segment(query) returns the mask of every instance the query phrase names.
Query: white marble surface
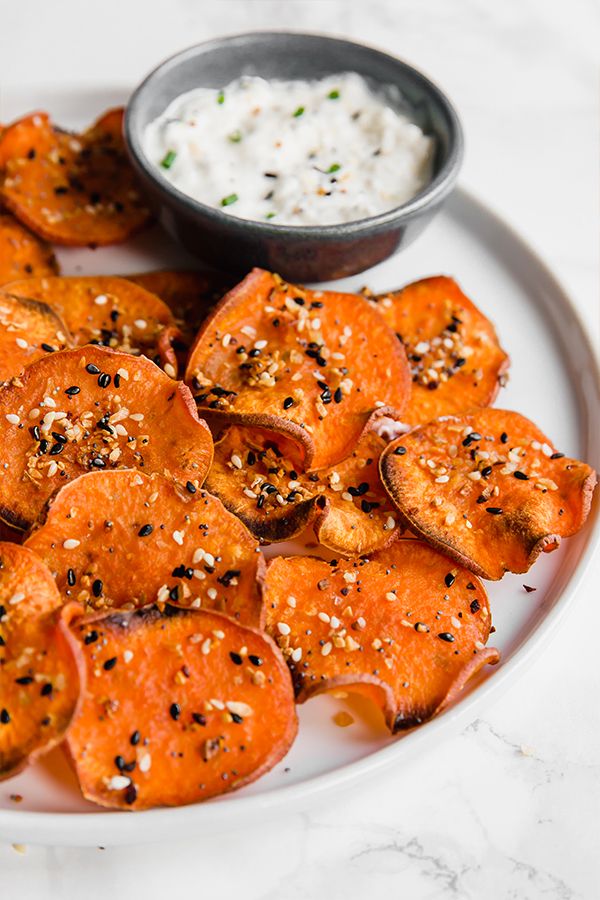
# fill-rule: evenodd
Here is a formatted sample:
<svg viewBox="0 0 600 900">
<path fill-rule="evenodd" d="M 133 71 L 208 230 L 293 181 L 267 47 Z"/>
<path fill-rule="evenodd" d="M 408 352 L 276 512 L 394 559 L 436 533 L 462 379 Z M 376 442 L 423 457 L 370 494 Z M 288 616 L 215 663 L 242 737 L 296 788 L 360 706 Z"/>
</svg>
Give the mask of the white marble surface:
<svg viewBox="0 0 600 900">
<path fill-rule="evenodd" d="M 212 897 L 267 900 L 383 898 L 493 900 L 596 900 L 600 895 L 600 673 L 598 661 L 600 560 L 580 591 L 577 607 L 545 654 L 539 657 L 524 679 L 458 737 L 445 742 L 417 763 L 313 808 L 310 813 L 278 818 L 242 832 L 151 847 L 99 850 L 27 847 L 24 854 L 0 845 L 0 897 L 25 899 Z M 597 87 L 600 10 L 596 0 L 503 0 L 502 4 L 481 0 L 220 0 L 105 0 L 101 3 L 19 1 L 1 4 L 2 40 L 0 59 L 0 119 L 2 86 L 134 84 L 157 60 L 186 45 L 220 33 L 265 27 L 296 27 L 341 34 L 380 45 L 418 65 L 448 90 L 463 117 L 468 144 L 463 181 L 509 220 L 539 249 L 571 292 L 584 319 L 598 343 L 598 146 Z"/>
</svg>

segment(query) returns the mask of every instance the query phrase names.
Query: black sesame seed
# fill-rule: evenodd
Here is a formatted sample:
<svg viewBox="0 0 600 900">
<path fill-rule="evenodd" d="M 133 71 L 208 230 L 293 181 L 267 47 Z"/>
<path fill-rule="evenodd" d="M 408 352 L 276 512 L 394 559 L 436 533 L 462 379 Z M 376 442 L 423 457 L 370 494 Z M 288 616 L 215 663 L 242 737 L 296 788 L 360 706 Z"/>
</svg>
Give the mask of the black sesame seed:
<svg viewBox="0 0 600 900">
<path fill-rule="evenodd" d="M 339 386 L 335 391 L 333 397 L 334 400 L 336 404 L 342 403 L 343 395 L 341 388 Z"/>
<path fill-rule="evenodd" d="M 114 377 L 114 384 L 116 388 L 120 387 L 121 380 L 121 376 L 117 373 Z"/>
<path fill-rule="evenodd" d="M 448 573 L 447 573 L 444 580 L 447 587 L 451 587 L 454 583 L 456 579 L 456 575 L 451 572 L 450 572 Z"/>
<path fill-rule="evenodd" d="M 106 463 L 104 459 L 101 457 L 94 457 L 91 461 L 91 465 L 96 468 L 104 469 L 106 467 Z"/>
<path fill-rule="evenodd" d="M 554 452 L 550 457 L 551 460 L 555 460 L 557 459 L 564 458 L 565 453 L 559 452 Z"/>
<path fill-rule="evenodd" d="M 473 614 L 480 610 L 481 607 L 479 601 L 475 598 L 470 604 L 470 609 Z"/>
<path fill-rule="evenodd" d="M 187 481 L 186 486 L 187 491 L 192 494 L 195 494 L 197 489 L 196 490 L 196 486 L 190 481 Z"/>
<path fill-rule="evenodd" d="M 284 410 L 286 410 L 293 406 L 294 401 L 292 397 L 286 397 L 283 402 L 283 406 Z"/>
<path fill-rule="evenodd" d="M 8 724 L 11 720 L 10 714 L 6 708 L 2 708 L 2 710 L 0 710 L 0 723 L 3 724 Z"/>
<path fill-rule="evenodd" d="M 130 743 L 132 746 L 136 746 L 139 742 L 141 737 L 139 730 L 136 730 L 131 734 L 130 739 Z"/>
<path fill-rule="evenodd" d="M 503 444 L 507 443 L 508 439 L 508 436 L 506 432 L 502 432 L 500 436 L 500 440 Z"/>
<path fill-rule="evenodd" d="M 32 683 L 33 681 L 33 677 L 31 676 L 24 676 L 15 679 L 15 683 L 19 684 L 20 685 L 28 685 Z"/>
<path fill-rule="evenodd" d="M 92 591 L 93 595 L 97 598 L 101 596 L 103 591 L 103 582 L 99 579 L 95 579 L 92 585 Z"/>
<path fill-rule="evenodd" d="M 249 661 L 254 665 L 258 667 L 262 665 L 264 663 L 263 662 L 262 658 L 256 655 L 249 655 L 248 657 Z"/>
<path fill-rule="evenodd" d="M 128 805 L 132 805 L 136 801 L 137 797 L 137 789 L 135 785 L 131 782 L 126 789 L 124 796 L 124 800 Z"/>
<path fill-rule="evenodd" d="M 150 524 L 145 524 L 140 528 L 138 532 L 138 536 L 143 537 L 147 536 L 151 534 L 153 530 L 153 526 Z"/>
<path fill-rule="evenodd" d="M 91 363 L 86 365 L 86 371 L 90 374 L 91 374 L 95 375 L 100 374 L 100 369 L 95 365 Z"/>
<path fill-rule="evenodd" d="M 58 455 L 63 452 L 64 447 L 64 443 L 54 443 L 50 449 L 49 455 L 54 456 Z"/>
<path fill-rule="evenodd" d="M 46 343 L 41 343 L 41 347 L 45 352 L 52 353 L 56 351 L 56 348 Z"/>
<path fill-rule="evenodd" d="M 85 645 L 88 645 L 97 641 L 99 636 L 97 630 L 92 630 L 85 635 L 84 642 Z"/>
<path fill-rule="evenodd" d="M 169 713 L 172 719 L 176 721 L 178 720 L 181 714 L 181 709 L 178 703 L 172 703 L 169 708 Z"/>
<path fill-rule="evenodd" d="M 481 471 L 481 476 L 487 478 L 492 472 L 492 466 L 489 465 L 484 467 Z"/>
<path fill-rule="evenodd" d="M 437 635 L 439 639 L 449 643 L 454 642 L 455 638 L 454 637 L 451 633 L 447 632 L 442 632 Z"/>
<path fill-rule="evenodd" d="M 119 771 L 123 771 L 124 768 L 126 764 L 125 760 L 122 755 L 119 755 L 115 756 L 114 761 L 116 767 Z"/>
<path fill-rule="evenodd" d="M 206 720 L 205 716 L 199 713 L 195 712 L 192 713 L 192 718 L 195 723 L 202 726 L 206 725 Z"/>
<path fill-rule="evenodd" d="M 65 390 L 65 394 L 69 396 L 73 396 L 79 394 L 80 392 L 80 387 L 73 385 L 75 386 L 71 386 Z"/>
<path fill-rule="evenodd" d="M 406 447 L 402 446 L 398 446 L 393 450 L 394 455 L 405 455 L 407 451 Z"/>
<path fill-rule="evenodd" d="M 52 431 L 52 436 L 56 442 L 63 444 L 67 443 L 67 439 L 62 433 Z"/>
<path fill-rule="evenodd" d="M 243 717 L 236 713 L 232 712 L 230 714 L 234 723 L 238 724 L 242 724 L 243 722 Z"/>
<path fill-rule="evenodd" d="M 494 515 L 501 515 L 503 511 L 501 508 L 495 507 L 486 507 L 486 511 L 491 514 Z"/>
<path fill-rule="evenodd" d="M 513 472 L 513 476 L 519 480 L 529 480 L 529 478 L 526 474 L 522 472 L 517 470 L 518 471 Z"/>
<path fill-rule="evenodd" d="M 103 667 L 106 671 L 111 671 L 109 670 L 113 669 L 117 662 L 117 657 L 113 657 L 108 659 L 104 662 Z"/>
<path fill-rule="evenodd" d="M 107 373 L 103 373 L 99 375 L 97 381 L 98 385 L 103 388 L 107 388 L 111 382 L 111 375 Z"/>
<path fill-rule="evenodd" d="M 48 696 L 52 694 L 53 688 L 52 683 L 48 682 L 44 684 L 40 690 L 40 695 L 43 696 Z"/>
<path fill-rule="evenodd" d="M 232 651 L 229 654 L 229 655 L 233 663 L 238 666 L 242 665 L 243 661 L 241 656 L 237 653 Z"/>
</svg>

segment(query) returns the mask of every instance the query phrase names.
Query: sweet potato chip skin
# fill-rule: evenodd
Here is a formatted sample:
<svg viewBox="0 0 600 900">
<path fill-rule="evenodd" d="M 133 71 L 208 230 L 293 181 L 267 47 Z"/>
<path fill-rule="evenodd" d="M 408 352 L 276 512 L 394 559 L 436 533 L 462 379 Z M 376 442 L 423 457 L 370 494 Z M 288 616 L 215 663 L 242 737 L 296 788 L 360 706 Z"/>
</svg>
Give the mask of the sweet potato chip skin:
<svg viewBox="0 0 600 900">
<path fill-rule="evenodd" d="M 89 610 L 172 601 L 186 607 L 210 609 L 225 613 L 245 624 L 260 625 L 262 609 L 260 584 L 264 574 L 264 562 L 256 541 L 239 520 L 225 509 L 218 499 L 199 489 L 192 493 L 158 474 L 147 476 L 131 470 L 88 473 L 63 487 L 49 505 L 44 522 L 33 531 L 25 543 L 49 565 L 64 599 L 75 598 Z"/>
<path fill-rule="evenodd" d="M 104 245 L 122 242 L 146 225 L 150 216 L 125 150 L 122 134 L 123 110 L 119 108 L 107 112 L 83 134 L 75 135 L 59 130 L 53 126 L 47 114 L 40 112 L 29 115 L 8 126 L 0 138 L 0 199 L 16 217 L 38 235 L 54 243 L 73 246 Z"/>
<path fill-rule="evenodd" d="M 86 471 L 121 468 L 139 468 L 148 473 L 158 471 L 185 485 L 189 481 L 198 486 L 202 485 L 212 460 L 212 438 L 206 424 L 198 418 L 191 394 L 185 384 L 175 382 L 150 361 L 92 345 L 51 354 L 27 367 L 21 376 L 0 389 L 0 517 L 17 528 L 26 529 L 38 518 L 50 496 L 61 486 Z"/>
<path fill-rule="evenodd" d="M 61 741 L 77 709 L 80 691 L 78 659 L 78 645 L 71 635 L 68 626 L 75 604 L 70 604 L 61 612 L 62 601 L 50 572 L 40 559 L 30 550 L 12 543 L 0 543 L 0 780 L 16 775 L 25 765 L 49 750 Z"/>
<path fill-rule="evenodd" d="M 168 306 L 148 290 L 123 278 L 108 276 L 72 276 L 59 277 L 29 278 L 7 284 L 4 289 L 14 294 L 46 303 L 62 318 L 72 336 L 76 347 L 92 343 L 129 353 L 145 355 L 161 366 L 167 366 L 167 371 L 173 378 L 177 373 L 177 361 L 171 344 L 180 335 L 175 320 Z"/>
<path fill-rule="evenodd" d="M 432 717 L 458 694 L 469 678 L 485 664 L 499 661 L 497 650 L 483 647 L 490 633 L 491 619 L 485 589 L 469 571 L 457 566 L 419 540 L 402 540 L 366 558 L 343 561 L 334 566 L 312 557 L 277 557 L 268 564 L 264 590 L 268 632 L 274 636 L 291 668 L 298 701 L 303 702 L 316 694 L 344 686 L 370 695 L 383 709 L 386 722 L 391 731 L 409 728 Z"/>
<path fill-rule="evenodd" d="M 58 350 L 64 349 L 72 343 L 64 322 L 60 318 L 47 304 L 16 296 L 0 288 L 0 382 L 5 382 L 18 375 L 28 365 Z"/>
<path fill-rule="evenodd" d="M 409 402 L 402 416 L 403 421 L 412 425 L 424 423 L 442 415 L 459 414 L 476 406 L 487 406 L 493 402 L 509 368 L 509 358 L 500 346 L 493 325 L 464 294 L 454 279 L 444 276 L 434 276 L 410 284 L 400 290 L 375 297 L 376 307 L 390 327 L 394 330 L 406 349 L 412 373 L 412 390 Z"/>
<path fill-rule="evenodd" d="M 18 220 L 8 213 L 0 213 L 0 285 L 13 280 L 23 278 L 56 275 L 58 271 L 58 266 L 51 247 L 28 230 Z"/>
<path fill-rule="evenodd" d="M 259 429 L 231 425 L 215 446 L 215 456 L 206 481 L 206 488 L 219 497 L 227 508 L 241 519 L 255 536 L 265 543 L 288 540 L 297 535 L 312 521 L 318 541 L 333 551 L 347 555 L 360 555 L 387 546 L 397 535 L 393 506 L 380 481 L 378 463 L 385 441 L 373 432 L 366 432 L 349 458 L 330 468 L 302 473 L 294 459 L 295 446 L 281 435 Z"/>
<path fill-rule="evenodd" d="M 409 397 L 410 375 L 403 347 L 375 309 L 359 295 L 309 290 L 283 282 L 277 275 L 256 268 L 237 286 L 227 294 L 201 328 L 191 352 L 185 379 L 191 385 L 200 408 L 218 422 L 228 421 L 282 432 L 302 447 L 305 468 L 323 468 L 348 456 L 372 418 L 392 412 L 401 413 Z"/>
<path fill-rule="evenodd" d="M 597 476 L 588 464 L 565 457 L 533 423 L 518 413 L 495 409 L 479 409 L 458 417 L 439 419 L 415 429 L 388 445 L 381 458 L 380 467 L 383 482 L 404 521 L 412 531 L 482 577 L 497 581 L 507 572 L 522 573 L 528 571 L 540 552 L 556 549 L 562 539 L 579 531 L 587 517 Z"/>
<path fill-rule="evenodd" d="M 127 276 L 130 280 L 156 295 L 168 305 L 181 328 L 185 346 L 189 349 L 200 326 L 205 319 L 210 310 L 235 283 L 231 276 L 215 271 L 159 270 Z"/>
<path fill-rule="evenodd" d="M 285 662 L 272 640 L 260 631 L 241 626 L 216 613 L 180 609 L 168 604 L 161 611 L 155 606 L 132 612 L 110 613 L 84 620 L 74 625 L 90 675 L 82 707 L 68 734 L 68 748 L 85 798 L 107 807 L 136 810 L 160 806 L 176 806 L 197 802 L 237 789 L 266 773 L 286 754 L 298 731 L 292 684 Z"/>
</svg>

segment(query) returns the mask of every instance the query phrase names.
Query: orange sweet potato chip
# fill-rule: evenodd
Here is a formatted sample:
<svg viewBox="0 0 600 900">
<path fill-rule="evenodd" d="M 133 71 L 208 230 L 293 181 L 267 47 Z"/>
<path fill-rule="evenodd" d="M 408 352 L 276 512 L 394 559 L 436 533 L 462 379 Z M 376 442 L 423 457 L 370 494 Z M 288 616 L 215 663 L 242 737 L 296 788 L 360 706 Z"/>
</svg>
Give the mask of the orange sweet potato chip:
<svg viewBox="0 0 600 900">
<path fill-rule="evenodd" d="M 80 693 L 76 643 L 72 637 L 68 627 L 73 605 L 66 607 L 61 615 L 62 600 L 49 570 L 31 550 L 12 543 L 0 543 L 0 780 L 14 775 L 27 764 L 60 742 L 76 711 Z"/>
<path fill-rule="evenodd" d="M 372 418 L 393 411 L 401 413 L 409 395 L 410 375 L 403 347 L 379 315 L 364 298 L 356 295 L 319 291 L 315 292 L 284 283 L 278 276 L 257 268 L 226 296 L 201 328 L 191 352 L 186 375 L 200 407 L 215 420 L 236 422 L 283 433 L 302 447 L 305 468 L 321 468 L 338 462 L 349 455 Z"/>
<path fill-rule="evenodd" d="M 274 636 L 291 668 L 298 701 L 303 702 L 315 694 L 341 687 L 367 694 L 382 707 L 389 730 L 407 729 L 432 717 L 457 696 L 469 679 L 487 663 L 498 662 L 498 651 L 484 648 L 492 626 L 485 588 L 468 571 L 456 565 L 420 541 L 402 540 L 367 558 L 337 562 L 335 566 L 312 557 L 275 558 L 269 563 L 264 588 L 268 632 Z"/>
<path fill-rule="evenodd" d="M 189 483 L 187 488 L 179 487 L 159 474 L 148 476 L 131 470 L 88 473 L 63 487 L 50 504 L 44 521 L 28 538 L 26 544 L 45 561 L 55 576 L 59 590 L 65 599 L 75 598 L 88 609 L 141 606 L 157 601 L 163 603 L 171 601 L 187 607 L 218 610 L 246 624 L 259 625 L 261 617 L 260 584 L 264 563 L 255 540 L 240 521 L 226 510 L 219 500 Z"/>
<path fill-rule="evenodd" d="M 242 520 L 257 538 L 266 543 L 287 540 L 299 534 L 311 521 L 320 542 L 334 551 L 348 555 L 357 555 L 383 548 L 397 536 L 394 508 L 379 479 L 378 460 L 386 442 L 373 432 L 366 432 L 349 458 L 330 468 L 302 473 L 294 459 L 295 446 L 281 435 L 254 428 L 231 425 L 215 446 L 215 456 L 206 481 L 206 488 L 219 497 L 227 508 Z"/>
<path fill-rule="evenodd" d="M 0 284 L 22 278 L 55 275 L 58 271 L 57 263 L 52 250 L 48 245 L 33 234 L 11 215 L 6 213 L 0 213 Z"/>
<path fill-rule="evenodd" d="M 400 290 L 375 297 L 376 307 L 405 347 L 412 373 L 412 390 L 410 399 L 401 419 L 408 424 L 420 424 L 442 415 L 457 414 L 476 406 L 488 406 L 494 401 L 500 385 L 504 383 L 510 359 L 500 346 L 493 325 L 464 294 L 452 277 L 435 276 L 412 283 Z"/>
<path fill-rule="evenodd" d="M 63 321 L 47 304 L 13 295 L 0 289 L 0 382 L 4 382 L 19 374 L 25 366 L 58 350 L 63 349 L 72 342 Z"/>
<path fill-rule="evenodd" d="M 461 416 L 437 420 L 417 428 L 388 445 L 381 458 L 380 468 L 383 482 L 403 519 L 411 530 L 482 577 L 497 581 L 508 571 L 518 573 L 526 572 L 541 552 L 555 549 L 562 538 L 573 534 L 582 527 L 589 511 L 596 475 L 590 467 L 557 451 L 546 436 L 529 420 L 515 412 L 493 409 L 480 409 Z"/>
<path fill-rule="evenodd" d="M 211 308 L 234 283 L 232 279 L 223 273 L 215 271 L 159 270 L 139 274 L 126 276 L 132 281 L 158 296 L 169 306 L 181 328 L 183 343 L 188 350 L 198 330 Z"/>
<path fill-rule="evenodd" d="M 286 754 L 296 735 L 297 723 L 291 680 L 284 661 L 275 644 L 262 632 L 241 626 L 218 614 L 166 606 L 161 610 L 155 606 L 132 612 L 109 613 L 75 625 L 90 676 L 80 712 L 68 732 L 68 747 L 85 797 L 103 806 L 133 810 L 193 803 L 237 789 L 266 773 Z"/>
<path fill-rule="evenodd" d="M 107 276 L 29 278 L 6 285 L 5 289 L 11 293 L 46 303 L 63 319 L 77 346 L 93 343 L 135 355 L 144 354 L 161 366 L 174 379 L 177 374 L 177 361 L 172 344 L 179 336 L 179 331 L 168 306 L 157 297 L 142 287 L 122 278 Z"/>
<path fill-rule="evenodd" d="M 87 471 L 118 468 L 139 468 L 148 473 L 158 471 L 183 484 L 189 481 L 198 487 L 202 484 L 212 461 L 212 438 L 204 421 L 198 418 L 191 394 L 184 384 L 175 382 L 145 357 L 136 358 L 109 349 L 89 345 L 84 347 L 52 354 L 28 366 L 21 376 L 0 389 L 0 426 L 2 437 L 0 456 L 0 517 L 13 526 L 25 529 L 37 519 L 48 499 L 61 485 Z"/>
<path fill-rule="evenodd" d="M 124 148 L 122 133 L 123 109 L 115 109 L 107 112 L 89 129 L 81 135 L 70 134 L 54 127 L 46 113 L 33 113 L 7 126 L 0 139 L 0 199 L 15 216 L 37 234 L 53 243 L 76 246 L 113 244 L 124 241 L 148 222 L 149 214 Z"/>
</svg>

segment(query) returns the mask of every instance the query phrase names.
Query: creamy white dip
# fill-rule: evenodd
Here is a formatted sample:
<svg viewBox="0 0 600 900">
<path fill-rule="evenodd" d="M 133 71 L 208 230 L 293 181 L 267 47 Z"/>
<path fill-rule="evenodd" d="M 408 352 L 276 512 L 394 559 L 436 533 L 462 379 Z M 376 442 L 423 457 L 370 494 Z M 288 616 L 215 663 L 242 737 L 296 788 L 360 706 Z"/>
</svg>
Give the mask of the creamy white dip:
<svg viewBox="0 0 600 900">
<path fill-rule="evenodd" d="M 387 104 L 384 94 L 375 94 L 357 73 L 344 73 L 316 81 L 271 81 L 244 75 L 221 90 L 201 88 L 180 95 L 146 129 L 143 138 L 144 151 L 168 181 L 192 198 L 241 218 L 290 225 L 325 225 L 361 219 L 392 209 L 414 197 L 430 179 L 433 142 L 414 122 Z"/>
</svg>

